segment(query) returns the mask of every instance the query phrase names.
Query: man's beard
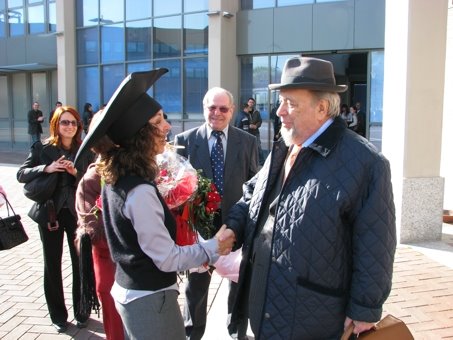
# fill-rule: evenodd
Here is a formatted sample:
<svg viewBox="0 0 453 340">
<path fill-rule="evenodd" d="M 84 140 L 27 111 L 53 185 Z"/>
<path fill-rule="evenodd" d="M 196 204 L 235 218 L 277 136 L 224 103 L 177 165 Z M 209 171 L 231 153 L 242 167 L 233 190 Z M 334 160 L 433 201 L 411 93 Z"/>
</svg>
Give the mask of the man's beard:
<svg viewBox="0 0 453 340">
<path fill-rule="evenodd" d="M 294 144 L 294 129 L 288 129 L 282 126 L 280 132 L 286 146 L 290 146 L 290 145 Z"/>
</svg>

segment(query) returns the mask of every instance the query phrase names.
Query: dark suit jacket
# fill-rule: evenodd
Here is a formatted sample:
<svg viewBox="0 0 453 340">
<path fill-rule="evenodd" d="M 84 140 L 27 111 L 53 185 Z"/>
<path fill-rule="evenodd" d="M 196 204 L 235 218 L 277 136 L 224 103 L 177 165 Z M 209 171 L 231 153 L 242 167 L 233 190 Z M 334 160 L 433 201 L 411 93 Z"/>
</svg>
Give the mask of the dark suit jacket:
<svg viewBox="0 0 453 340">
<path fill-rule="evenodd" d="M 235 127 L 229 126 L 226 153 L 224 175 L 224 193 L 221 204 L 222 214 L 222 223 L 232 205 L 238 201 L 242 196 L 242 184 L 248 180 L 256 174 L 258 170 L 258 152 L 257 141 L 254 136 Z M 175 136 L 175 145 L 184 146 L 184 149 L 177 149 L 177 153 L 187 158 L 195 169 L 201 169 L 204 176 L 213 179 L 209 149 L 206 123 L 201 126 L 184 132 Z"/>
<path fill-rule="evenodd" d="M 42 125 L 41 127 L 42 122 L 37 121 L 38 117 L 42 117 L 43 115 L 42 111 L 38 110 L 37 111 L 33 110 L 30 110 L 27 115 L 28 123 L 28 134 L 32 135 L 39 134 L 37 133 L 42 134 L 43 132 Z"/>
</svg>

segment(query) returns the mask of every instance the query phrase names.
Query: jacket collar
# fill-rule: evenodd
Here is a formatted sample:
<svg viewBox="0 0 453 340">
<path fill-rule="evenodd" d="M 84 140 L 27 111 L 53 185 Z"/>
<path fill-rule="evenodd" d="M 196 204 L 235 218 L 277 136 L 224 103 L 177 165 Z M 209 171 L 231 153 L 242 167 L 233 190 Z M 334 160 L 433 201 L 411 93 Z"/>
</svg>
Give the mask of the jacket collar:
<svg viewBox="0 0 453 340">
<path fill-rule="evenodd" d="M 322 157 L 327 157 L 334 148 L 343 134 L 345 133 L 346 129 L 346 125 L 342 118 L 336 117 L 331 125 L 312 143 L 307 147 L 319 153 Z"/>
</svg>

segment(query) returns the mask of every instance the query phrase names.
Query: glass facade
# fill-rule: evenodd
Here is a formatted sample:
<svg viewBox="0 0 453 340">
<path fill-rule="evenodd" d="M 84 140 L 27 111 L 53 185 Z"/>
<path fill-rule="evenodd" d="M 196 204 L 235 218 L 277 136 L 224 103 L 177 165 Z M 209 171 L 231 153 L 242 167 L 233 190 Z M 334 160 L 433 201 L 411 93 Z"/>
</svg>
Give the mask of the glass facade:
<svg viewBox="0 0 453 340">
<path fill-rule="evenodd" d="M 12 37 L 23 36 L 29 34 L 39 34 L 52 32 L 56 32 L 56 7 L 55 0 L 37 0 L 33 1 L 29 0 L 25 1 L 21 0 L 0 0 L 0 37 Z"/>
<path fill-rule="evenodd" d="M 183 0 L 172 1 L 164 0 L 113 0 L 77 0 L 76 4 L 77 10 L 76 15 L 77 29 L 78 107 L 81 108 L 85 102 L 91 102 L 95 109 L 108 101 L 113 92 L 127 74 L 134 71 L 141 71 L 164 66 L 170 70 L 150 91 L 162 105 L 169 117 L 176 120 L 199 118 L 202 113 L 202 97 L 207 90 L 208 78 L 208 0 L 191 1 Z M 98 89 L 93 91 L 86 89 L 88 83 L 90 89 Z"/>
<path fill-rule="evenodd" d="M 265 8 L 281 7 L 298 5 L 305 4 L 324 3 L 328 2 L 332 2 L 347 1 L 345 0 L 241 0 L 241 9 L 245 10 Z"/>
</svg>

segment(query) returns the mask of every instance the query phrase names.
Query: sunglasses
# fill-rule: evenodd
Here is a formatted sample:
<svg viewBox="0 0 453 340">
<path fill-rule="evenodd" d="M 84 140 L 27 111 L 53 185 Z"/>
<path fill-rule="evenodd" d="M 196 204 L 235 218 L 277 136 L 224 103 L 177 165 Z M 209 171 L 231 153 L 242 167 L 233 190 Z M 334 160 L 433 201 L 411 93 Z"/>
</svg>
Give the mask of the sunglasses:
<svg viewBox="0 0 453 340">
<path fill-rule="evenodd" d="M 63 126 L 67 126 L 72 125 L 73 127 L 77 127 L 78 125 L 78 121 L 74 120 L 61 120 L 60 119 L 59 124 Z"/>
<path fill-rule="evenodd" d="M 216 112 L 214 111 L 218 110 L 222 113 L 226 113 L 231 109 L 228 107 L 223 107 L 225 106 L 220 107 L 214 106 L 210 106 L 206 108 L 211 112 Z"/>
</svg>

